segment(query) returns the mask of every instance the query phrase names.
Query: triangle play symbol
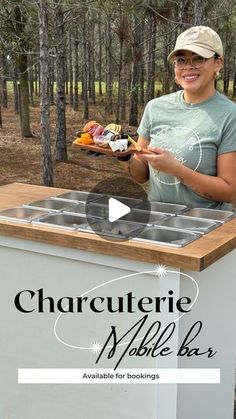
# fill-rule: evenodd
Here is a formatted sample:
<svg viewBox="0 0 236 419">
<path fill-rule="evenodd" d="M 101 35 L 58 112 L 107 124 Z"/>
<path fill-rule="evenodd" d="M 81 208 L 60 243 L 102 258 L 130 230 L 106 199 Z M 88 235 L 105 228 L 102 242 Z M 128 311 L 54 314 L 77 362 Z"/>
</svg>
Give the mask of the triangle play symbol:
<svg viewBox="0 0 236 419">
<path fill-rule="evenodd" d="M 131 211 L 130 207 L 126 205 L 114 198 L 109 198 L 109 199 L 108 218 L 110 222 L 113 222 L 119 219 L 125 215 L 131 212 Z"/>
</svg>

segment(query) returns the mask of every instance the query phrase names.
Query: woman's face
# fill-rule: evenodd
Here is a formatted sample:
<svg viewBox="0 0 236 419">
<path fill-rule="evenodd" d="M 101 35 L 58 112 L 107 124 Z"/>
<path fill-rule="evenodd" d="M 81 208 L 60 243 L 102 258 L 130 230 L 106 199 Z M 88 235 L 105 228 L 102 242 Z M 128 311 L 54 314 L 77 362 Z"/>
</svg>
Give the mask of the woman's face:
<svg viewBox="0 0 236 419">
<path fill-rule="evenodd" d="M 174 65 L 175 73 L 176 83 L 180 85 L 184 90 L 187 93 L 191 96 L 196 96 L 198 95 L 202 97 L 206 96 L 207 97 L 214 88 L 215 78 L 216 74 L 222 66 L 222 58 L 217 58 L 217 59 L 213 57 L 204 61 L 200 66 L 197 63 L 195 67 L 195 65 L 191 63 L 191 57 L 198 55 L 189 51 L 184 50 L 179 52 L 176 58 L 185 56 L 188 60 L 184 67 L 179 68 L 178 65 Z"/>
</svg>

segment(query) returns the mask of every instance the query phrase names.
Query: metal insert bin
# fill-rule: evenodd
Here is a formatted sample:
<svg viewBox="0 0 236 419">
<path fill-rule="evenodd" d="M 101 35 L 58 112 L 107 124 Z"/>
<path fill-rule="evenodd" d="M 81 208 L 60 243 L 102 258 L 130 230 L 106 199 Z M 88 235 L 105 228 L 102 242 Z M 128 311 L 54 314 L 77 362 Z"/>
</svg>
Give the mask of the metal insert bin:
<svg viewBox="0 0 236 419">
<path fill-rule="evenodd" d="M 33 220 L 43 215 L 45 215 L 46 211 L 44 210 L 29 208 L 20 207 L 16 207 L 14 208 L 8 209 L 0 212 L 0 220 L 4 220 L 21 222 L 25 222 L 29 223 Z"/>
<path fill-rule="evenodd" d="M 92 193 L 84 191 L 71 191 L 56 196 L 52 196 L 51 198 L 57 200 L 57 199 L 71 202 L 71 201 L 76 203 L 77 202 L 86 202 L 87 200 L 92 201 L 100 198 L 104 196 L 104 195 L 96 193 Z"/>
<path fill-rule="evenodd" d="M 161 227 L 148 227 L 143 231 L 136 237 L 132 240 L 139 241 L 167 246 L 177 247 L 181 247 L 185 246 L 200 237 L 202 236 L 197 233 L 178 229 L 174 229 Z"/>
<path fill-rule="evenodd" d="M 87 225 L 81 226 L 77 229 L 80 231 L 85 231 L 101 235 L 112 237 L 117 239 L 121 239 L 130 238 L 137 234 L 143 227 L 142 225 L 126 222 L 127 221 L 118 220 L 114 222 L 110 222 L 107 220 L 95 220 L 97 221 L 91 222 Z"/>
<path fill-rule="evenodd" d="M 185 205 L 176 204 L 161 202 L 143 201 L 135 207 L 138 209 L 146 210 L 150 210 L 156 212 L 162 212 L 175 215 L 178 214 L 182 213 L 188 209 L 189 208 Z"/>
<path fill-rule="evenodd" d="M 221 223 L 207 219 L 201 219 L 182 216 L 173 216 L 162 222 L 162 226 L 167 227 L 171 227 L 183 230 L 188 230 L 198 232 L 202 234 L 205 234 L 209 232 L 222 225 Z"/>
<path fill-rule="evenodd" d="M 122 219 L 123 220 L 136 223 L 141 223 L 147 225 L 151 224 L 154 225 L 158 225 L 164 220 L 170 217 L 172 215 L 163 213 L 153 212 L 150 213 L 146 211 L 133 209 L 129 214 L 125 215 Z"/>
<path fill-rule="evenodd" d="M 185 216 L 208 219 L 215 221 L 217 221 L 223 223 L 228 221 L 233 218 L 234 218 L 234 213 L 229 211 L 205 208 L 194 208 L 189 210 L 184 213 Z"/>
<path fill-rule="evenodd" d="M 49 198 L 47 198 L 47 199 L 35 201 L 25 205 L 22 205 L 27 208 L 38 208 L 46 210 L 53 212 L 60 212 L 64 209 L 70 208 L 74 205 L 76 204 L 72 203 L 69 203 L 62 200 L 56 200 Z"/>
<path fill-rule="evenodd" d="M 96 203 L 104 205 L 108 205 L 109 203 L 109 199 L 112 198 L 117 200 L 125 205 L 130 206 L 128 207 L 133 208 L 135 207 L 142 202 L 140 199 L 127 197 L 121 196 L 114 196 L 108 195 L 96 200 Z"/>
<path fill-rule="evenodd" d="M 82 225 L 87 223 L 87 220 L 85 216 L 80 215 L 71 215 L 63 213 L 59 213 L 55 214 L 49 214 L 41 218 L 36 221 L 33 221 L 33 224 L 37 225 L 44 226 L 59 228 L 70 230 L 74 230 L 78 229 L 79 225 L 83 224 Z"/>
<path fill-rule="evenodd" d="M 108 206 L 97 204 L 95 203 L 97 202 L 92 202 L 88 203 L 80 203 L 76 205 L 69 209 L 62 211 L 69 214 L 84 214 L 88 216 L 99 218 L 108 218 Z"/>
</svg>

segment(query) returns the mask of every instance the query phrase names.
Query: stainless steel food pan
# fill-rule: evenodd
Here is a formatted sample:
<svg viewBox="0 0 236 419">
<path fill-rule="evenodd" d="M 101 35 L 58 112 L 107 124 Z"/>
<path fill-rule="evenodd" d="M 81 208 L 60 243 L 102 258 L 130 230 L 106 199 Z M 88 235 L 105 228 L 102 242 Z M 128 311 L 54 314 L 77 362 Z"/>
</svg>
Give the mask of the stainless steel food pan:
<svg viewBox="0 0 236 419">
<path fill-rule="evenodd" d="M 112 198 L 113 198 L 122 203 L 125 205 L 130 206 L 128 207 L 132 208 L 136 206 L 143 201 L 139 200 L 141 199 L 132 198 L 121 196 L 114 196 L 108 195 L 96 200 L 96 203 L 99 204 L 105 205 L 109 205 L 109 199 Z"/>
<path fill-rule="evenodd" d="M 200 237 L 202 236 L 194 232 L 168 228 L 158 227 L 148 227 L 136 237 L 132 240 L 158 244 L 166 246 L 177 247 L 181 247 L 185 246 Z"/>
<path fill-rule="evenodd" d="M 63 200 L 56 200 L 49 198 L 48 199 L 40 200 L 32 202 L 28 204 L 25 204 L 24 207 L 29 208 L 38 208 L 50 211 L 59 212 L 65 209 L 72 207 L 72 205 L 76 205 L 74 203 L 70 203 L 66 202 Z"/>
<path fill-rule="evenodd" d="M 53 214 L 49 214 L 43 217 L 42 217 L 36 221 L 33 221 L 33 224 L 37 225 L 46 226 L 65 229 L 70 230 L 75 230 L 77 229 L 79 225 L 87 224 L 87 220 L 85 216 L 80 215 L 73 215 L 62 213 L 55 213 Z"/>
<path fill-rule="evenodd" d="M 44 210 L 30 208 L 20 207 L 15 207 L 0 212 L 0 220 L 18 221 L 23 222 L 30 222 L 34 219 L 46 214 L 46 211 Z"/>
<path fill-rule="evenodd" d="M 76 205 L 69 209 L 63 211 L 63 212 L 71 214 L 84 214 L 88 216 L 99 218 L 108 218 L 108 206 L 98 204 L 91 202 L 87 204 L 85 203 L 80 203 Z"/>
<path fill-rule="evenodd" d="M 71 191 L 55 196 L 50 197 L 53 199 L 57 199 L 61 200 L 77 202 L 86 202 L 87 200 L 92 201 L 100 198 L 104 196 L 100 194 L 87 192 L 85 191 Z"/>
<path fill-rule="evenodd" d="M 138 204 L 135 208 L 144 210 L 148 210 L 156 212 L 161 212 L 175 215 L 178 214 L 182 213 L 188 209 L 188 206 L 176 204 L 161 202 L 142 201 L 142 202 Z"/>
<path fill-rule="evenodd" d="M 225 211 L 221 210 L 204 208 L 195 208 L 188 210 L 183 214 L 186 216 L 200 218 L 209 219 L 223 223 L 228 221 L 234 217 L 234 213 L 229 211 Z"/>
<path fill-rule="evenodd" d="M 131 222 L 141 223 L 146 225 L 151 224 L 158 225 L 165 219 L 171 217 L 171 215 L 170 214 L 160 213 L 150 213 L 146 211 L 133 209 L 129 214 L 125 215 L 122 219 L 123 220 Z"/>
<path fill-rule="evenodd" d="M 182 216 L 173 216 L 163 221 L 162 224 L 163 227 L 171 227 L 184 230 L 188 230 L 198 232 L 202 234 L 205 234 L 222 225 L 222 223 L 217 222 L 207 219 L 201 219 Z"/>
<path fill-rule="evenodd" d="M 130 223 L 129 223 L 125 221 L 118 220 L 114 222 L 110 222 L 107 220 L 97 220 L 93 222 L 88 223 L 90 224 L 88 225 L 80 226 L 78 230 L 83 231 L 92 232 L 99 235 L 109 236 L 122 239 L 132 237 L 139 231 L 144 228 L 143 227 L 143 226 L 138 224 Z"/>
</svg>

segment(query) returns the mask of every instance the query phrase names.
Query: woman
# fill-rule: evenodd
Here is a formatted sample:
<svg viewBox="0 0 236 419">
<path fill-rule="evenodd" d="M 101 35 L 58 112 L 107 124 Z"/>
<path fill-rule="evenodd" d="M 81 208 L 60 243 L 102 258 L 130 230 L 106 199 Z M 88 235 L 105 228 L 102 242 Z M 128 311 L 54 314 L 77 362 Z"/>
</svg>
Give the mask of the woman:
<svg viewBox="0 0 236 419">
<path fill-rule="evenodd" d="M 209 27 L 197 26 L 187 30 L 178 37 L 175 48 L 168 57 L 174 66 L 176 84 L 181 86 L 182 90 L 150 101 L 147 105 L 138 130 L 139 135 L 138 144 L 144 148 L 149 148 L 153 154 L 137 154 L 122 163 L 124 167 L 137 182 L 142 183 L 150 180 L 149 193 L 150 200 L 185 204 L 192 207 L 204 207 L 224 209 L 232 209 L 232 205 L 226 204 L 236 202 L 236 105 L 215 89 L 216 80 L 223 63 L 223 48 L 219 35 Z"/>
</svg>

